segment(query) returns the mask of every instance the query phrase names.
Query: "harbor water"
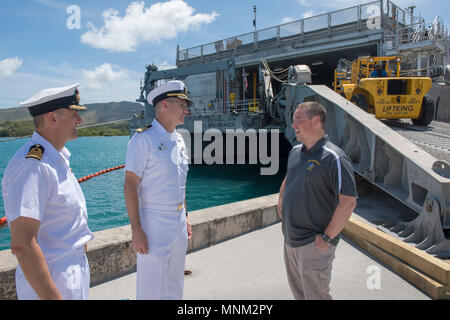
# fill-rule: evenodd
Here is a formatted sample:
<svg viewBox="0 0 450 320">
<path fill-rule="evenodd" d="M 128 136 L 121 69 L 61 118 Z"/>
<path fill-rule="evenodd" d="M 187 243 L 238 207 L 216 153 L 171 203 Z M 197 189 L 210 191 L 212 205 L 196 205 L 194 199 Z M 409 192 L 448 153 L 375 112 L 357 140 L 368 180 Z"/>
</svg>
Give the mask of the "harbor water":
<svg viewBox="0 0 450 320">
<path fill-rule="evenodd" d="M 188 210 L 191 211 L 271 194 L 278 192 L 286 171 L 286 161 L 280 161 L 280 167 L 276 175 L 266 176 L 260 174 L 260 165 L 191 165 L 188 173 L 186 197 Z M 80 184 L 85 196 L 89 217 L 88 224 L 92 232 L 122 226 L 129 223 L 123 194 L 124 168 L 100 175 Z M 127 144 L 129 140 L 129 136 L 119 136 L 117 137 L 82 137 L 70 142 L 66 146 L 71 153 L 71 167 L 77 179 L 102 170 L 125 164 Z M 28 139 L 18 139 L 0 143 L 0 179 L 2 179 L 6 167 L 10 159 L 18 149 L 26 143 Z M 10 235 L 8 226 L 0 229 L 0 250 L 9 249 L 10 243 Z M 5 217 L 3 199 L 0 194 L 0 217 Z"/>
</svg>

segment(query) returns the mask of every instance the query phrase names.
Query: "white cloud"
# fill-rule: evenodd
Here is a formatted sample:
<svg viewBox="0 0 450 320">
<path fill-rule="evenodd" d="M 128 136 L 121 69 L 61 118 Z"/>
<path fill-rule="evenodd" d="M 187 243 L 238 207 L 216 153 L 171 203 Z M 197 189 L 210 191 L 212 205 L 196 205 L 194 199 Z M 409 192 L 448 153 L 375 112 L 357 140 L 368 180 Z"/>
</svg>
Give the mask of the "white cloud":
<svg viewBox="0 0 450 320">
<path fill-rule="evenodd" d="M 317 15 L 314 11 L 315 10 L 310 10 L 302 14 L 302 18 L 306 19 L 307 18 Z"/>
<path fill-rule="evenodd" d="M 31 73 L 29 72 L 18 72 L 14 74 L 14 81 L 10 81 L 8 78 L 0 79 L 0 108 L 12 107 L 19 106 L 20 102 L 24 101 L 43 89 L 66 86 L 76 82 L 80 83 L 80 103 L 84 104 L 95 103 L 105 103 L 115 101 L 130 101 L 134 102 L 139 96 L 139 80 L 143 77 L 144 72 L 121 68 L 120 66 L 113 65 L 105 63 L 89 70 L 76 68 L 68 63 L 64 63 L 56 65 L 50 65 L 44 62 L 34 61 L 39 71 Z"/>
<path fill-rule="evenodd" d="M 285 17 L 283 18 L 281 23 L 284 24 L 289 23 L 294 21 L 294 19 L 290 17 Z"/>
<path fill-rule="evenodd" d="M 105 63 L 92 70 L 82 70 L 82 73 L 85 79 L 84 85 L 87 89 L 98 90 L 104 89 L 113 83 L 119 80 L 128 79 L 129 75 L 127 70 L 114 71 L 112 67 L 109 63 Z"/>
<path fill-rule="evenodd" d="M 111 82 L 104 86 L 104 89 L 97 89 L 87 88 L 82 82 L 80 85 L 80 94 L 81 98 L 80 102 L 83 104 L 96 103 L 101 103 L 127 101 L 135 102 L 135 101 L 139 96 L 140 91 L 139 88 L 139 78 L 137 75 L 136 77 L 125 79 L 118 81 Z"/>
<path fill-rule="evenodd" d="M 15 107 L 19 106 L 21 102 L 26 100 L 31 97 L 36 93 L 46 88 L 50 88 L 66 86 L 76 82 L 80 82 L 79 79 L 75 78 L 68 80 L 67 74 L 71 73 L 68 72 L 58 77 L 54 75 L 49 75 L 43 72 L 34 73 L 22 72 L 18 72 L 14 74 L 14 82 L 7 78 L 3 79 L 0 79 L 0 108 Z"/>
<path fill-rule="evenodd" d="M 210 14 L 194 14 L 194 9 L 182 0 L 172 0 L 165 2 L 158 2 L 145 9 L 145 2 L 134 2 L 129 5 L 124 16 L 120 18 L 118 10 L 110 9 L 103 12 L 104 25 L 98 29 L 91 23 L 87 23 L 90 30 L 81 36 L 81 41 L 93 47 L 114 51 L 135 51 L 137 45 L 141 42 L 159 43 L 163 40 L 176 38 L 179 33 L 187 31 L 205 24 L 213 22 L 218 15 L 215 11 Z"/>
<path fill-rule="evenodd" d="M 162 62 L 162 63 L 157 65 L 159 71 L 164 70 L 168 70 L 177 68 L 177 66 L 175 65 L 170 64 L 166 61 Z"/>
<path fill-rule="evenodd" d="M 8 77 L 13 75 L 14 72 L 22 65 L 23 61 L 24 60 L 17 57 L 13 57 L 15 58 L 8 58 L 1 61 L 0 62 L 0 79 Z"/>
<path fill-rule="evenodd" d="M 297 21 L 301 19 L 304 19 L 318 15 L 320 13 L 317 13 L 313 10 L 311 9 L 301 14 L 301 18 L 296 18 L 296 19 L 289 17 L 285 17 L 283 18 L 281 23 L 284 24 L 286 24 L 292 22 Z"/>
<path fill-rule="evenodd" d="M 81 99 L 83 104 L 90 103 L 99 103 L 115 101 L 134 101 L 138 98 L 139 92 L 139 80 L 143 73 L 121 68 L 117 66 L 113 66 L 109 63 L 105 63 L 96 67 L 92 70 L 81 70 L 82 79 L 80 79 L 80 91 Z"/>
<path fill-rule="evenodd" d="M 308 0 L 297 0 L 301 5 L 307 6 L 311 5 L 308 3 Z"/>
</svg>

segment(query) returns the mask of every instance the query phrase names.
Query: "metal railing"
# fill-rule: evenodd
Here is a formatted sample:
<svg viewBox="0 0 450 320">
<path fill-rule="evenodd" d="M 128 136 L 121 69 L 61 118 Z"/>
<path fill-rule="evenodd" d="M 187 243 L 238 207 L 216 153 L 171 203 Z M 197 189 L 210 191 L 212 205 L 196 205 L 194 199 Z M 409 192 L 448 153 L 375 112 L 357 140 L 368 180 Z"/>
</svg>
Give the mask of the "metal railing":
<svg viewBox="0 0 450 320">
<path fill-rule="evenodd" d="M 192 116 L 201 116 L 214 115 L 228 113 L 233 113 L 237 114 L 242 113 L 260 113 L 264 112 L 260 108 L 260 101 L 256 99 L 247 99 L 245 100 L 227 101 L 225 106 L 223 110 L 211 109 L 206 108 L 202 109 L 198 108 L 191 109 L 189 115 Z"/>
<path fill-rule="evenodd" d="M 306 18 L 275 26 L 235 36 L 221 40 L 186 49 L 181 49 L 177 48 L 177 66 L 185 64 L 189 64 L 189 60 L 193 59 L 203 61 L 206 56 L 215 55 L 219 57 L 235 54 L 243 50 L 256 50 L 261 47 L 272 46 L 279 46 L 286 39 L 290 40 L 294 37 L 303 40 L 310 38 L 317 37 L 319 32 L 325 36 L 330 36 L 335 33 L 353 30 L 362 31 L 370 29 L 382 28 L 386 9 L 397 7 L 388 1 L 384 0 L 378 0 L 372 2 Z M 407 13 L 399 9 L 402 15 L 402 19 L 406 21 Z"/>
<path fill-rule="evenodd" d="M 386 29 L 385 40 L 395 49 L 401 41 L 419 41 L 425 37 L 433 37 L 443 39 L 448 43 L 448 31 L 440 18 L 432 24 L 426 25 L 423 18 L 415 16 L 409 11 L 399 7 L 389 0 L 378 0 L 372 2 L 306 18 L 247 33 L 186 49 L 177 49 L 177 66 L 189 64 L 191 60 L 203 63 L 206 57 L 210 59 L 226 57 L 240 53 L 246 53 L 264 48 L 278 46 L 296 39 L 302 41 L 324 37 L 328 37 L 334 34 L 356 31 L 365 31 L 369 29 Z"/>
<path fill-rule="evenodd" d="M 259 100 L 253 99 L 248 99 L 244 100 L 238 100 L 234 103 L 227 102 L 227 109 L 231 112 L 235 112 L 240 113 L 244 112 L 253 113 L 261 113 L 260 104 Z"/>
<path fill-rule="evenodd" d="M 397 30 L 403 26 L 408 26 L 424 22 L 424 18 L 415 16 L 412 13 L 399 7 L 392 2 L 387 0 L 385 8 L 386 26 L 392 29 Z"/>
<path fill-rule="evenodd" d="M 440 43 L 442 46 L 446 47 L 450 44 L 449 39 L 449 32 L 448 28 L 444 24 L 442 18 L 436 17 L 433 23 L 425 23 L 424 21 L 417 23 L 412 24 L 406 27 L 399 28 L 395 34 L 385 35 L 385 41 L 388 45 L 388 50 L 399 50 L 400 46 L 401 45 L 418 43 L 429 40 L 433 40 Z"/>
</svg>

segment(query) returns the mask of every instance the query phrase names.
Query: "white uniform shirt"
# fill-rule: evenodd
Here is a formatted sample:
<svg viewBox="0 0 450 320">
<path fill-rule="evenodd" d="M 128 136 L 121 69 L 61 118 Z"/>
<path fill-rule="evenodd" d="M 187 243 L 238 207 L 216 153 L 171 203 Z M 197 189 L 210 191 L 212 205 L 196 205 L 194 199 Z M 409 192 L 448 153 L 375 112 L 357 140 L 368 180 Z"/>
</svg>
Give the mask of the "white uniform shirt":
<svg viewBox="0 0 450 320">
<path fill-rule="evenodd" d="M 188 168 L 188 156 L 184 141 L 181 135 L 174 130 L 172 133 L 167 132 L 165 129 L 155 118 L 152 123 L 153 126 L 141 133 L 136 133 L 130 140 L 128 144 L 125 169 L 134 173 L 141 178 L 138 188 L 138 192 L 139 202 L 141 207 L 150 206 L 164 206 L 176 208 L 178 205 L 184 203 L 185 195 L 185 190 Z"/>
<path fill-rule="evenodd" d="M 87 210 L 84 196 L 78 182 L 70 169 L 69 164 L 70 153 L 65 147 L 59 152 L 46 140 L 35 131 L 32 137 L 13 157 L 8 164 L 2 180 L 2 191 L 6 216 L 9 223 L 20 217 L 28 217 L 40 221 L 40 226 L 37 237 L 38 242 L 44 254 L 46 261 L 50 263 L 64 256 L 81 247 L 94 237 L 87 224 Z M 42 159 L 26 158 L 30 148 L 33 144 L 39 144 L 45 149 Z"/>
</svg>

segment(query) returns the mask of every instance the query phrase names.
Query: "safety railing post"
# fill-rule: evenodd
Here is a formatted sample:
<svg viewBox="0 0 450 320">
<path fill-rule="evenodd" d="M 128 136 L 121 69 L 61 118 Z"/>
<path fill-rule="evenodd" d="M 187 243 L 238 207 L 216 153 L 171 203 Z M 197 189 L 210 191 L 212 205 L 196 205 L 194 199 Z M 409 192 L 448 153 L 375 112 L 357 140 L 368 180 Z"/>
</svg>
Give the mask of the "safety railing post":
<svg viewBox="0 0 450 320">
<path fill-rule="evenodd" d="M 204 61 L 203 46 L 202 44 L 201 46 L 201 63 L 205 62 Z"/>
<path fill-rule="evenodd" d="M 327 17 L 328 19 L 328 35 L 330 38 L 331 34 L 331 26 L 332 20 L 331 13 L 328 13 Z"/>
<path fill-rule="evenodd" d="M 304 19 L 302 19 L 301 22 L 301 40 L 304 41 Z"/>
<path fill-rule="evenodd" d="M 361 31 L 362 23 L 361 19 L 362 13 L 362 9 L 361 5 L 358 5 L 357 8 L 358 8 L 357 17 L 358 31 Z"/>
<path fill-rule="evenodd" d="M 277 45 L 279 48 L 280 44 L 280 27 L 278 24 L 277 29 Z"/>
</svg>

